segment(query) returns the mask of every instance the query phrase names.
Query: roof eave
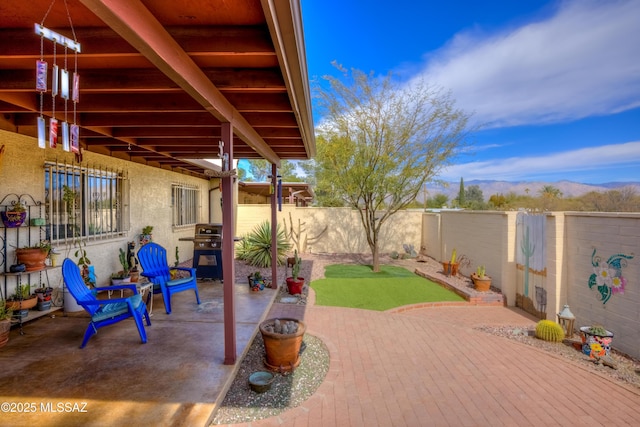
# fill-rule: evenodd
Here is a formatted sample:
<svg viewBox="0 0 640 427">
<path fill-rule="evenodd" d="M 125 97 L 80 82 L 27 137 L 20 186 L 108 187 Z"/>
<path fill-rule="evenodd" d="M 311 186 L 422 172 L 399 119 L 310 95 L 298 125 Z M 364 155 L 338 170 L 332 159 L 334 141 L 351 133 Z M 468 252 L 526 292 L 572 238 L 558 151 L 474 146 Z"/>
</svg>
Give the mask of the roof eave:
<svg viewBox="0 0 640 427">
<path fill-rule="evenodd" d="M 299 1 L 288 1 L 261 0 L 265 17 L 274 45 L 287 90 L 302 137 L 308 160 L 316 155 L 315 137 L 313 123 L 309 82 L 307 68 L 301 10 Z"/>
</svg>

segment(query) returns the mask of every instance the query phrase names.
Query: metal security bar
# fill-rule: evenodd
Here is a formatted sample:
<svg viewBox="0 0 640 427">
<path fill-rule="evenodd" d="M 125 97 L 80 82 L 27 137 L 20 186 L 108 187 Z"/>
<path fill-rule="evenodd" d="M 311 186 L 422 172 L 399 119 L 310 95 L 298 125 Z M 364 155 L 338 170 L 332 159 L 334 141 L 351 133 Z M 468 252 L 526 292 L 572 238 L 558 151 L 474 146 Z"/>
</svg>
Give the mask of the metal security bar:
<svg viewBox="0 0 640 427">
<path fill-rule="evenodd" d="M 191 225 L 195 225 L 198 220 L 198 211 L 200 196 L 200 189 L 196 186 L 185 184 L 172 184 L 172 198 L 173 226 L 178 227 Z"/>
<path fill-rule="evenodd" d="M 69 243 L 79 238 L 86 240 L 102 240 L 118 237 L 126 234 L 130 223 L 128 182 L 123 171 L 112 170 L 98 165 L 91 167 L 84 165 L 50 162 L 46 162 L 44 168 L 45 192 L 46 228 L 47 238 L 53 242 Z"/>
</svg>

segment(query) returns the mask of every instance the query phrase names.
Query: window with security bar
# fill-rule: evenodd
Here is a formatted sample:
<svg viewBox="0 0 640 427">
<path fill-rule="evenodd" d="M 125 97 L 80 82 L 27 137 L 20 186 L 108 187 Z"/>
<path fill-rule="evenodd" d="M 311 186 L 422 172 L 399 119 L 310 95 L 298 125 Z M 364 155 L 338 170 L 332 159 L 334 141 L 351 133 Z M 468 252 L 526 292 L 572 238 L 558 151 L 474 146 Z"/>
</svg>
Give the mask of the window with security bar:
<svg viewBox="0 0 640 427">
<path fill-rule="evenodd" d="M 200 197 L 200 190 L 198 187 L 184 184 L 172 184 L 172 196 L 173 226 L 177 227 L 195 225 L 198 221 L 198 209 Z"/>
<path fill-rule="evenodd" d="M 76 165 L 52 163 L 47 162 L 44 169 L 45 191 L 46 227 L 47 239 L 53 242 L 70 242 L 79 238 L 89 240 L 101 240 L 119 237 L 126 234 L 129 227 L 129 201 L 128 182 L 123 172 L 99 167 L 92 168 Z"/>
</svg>

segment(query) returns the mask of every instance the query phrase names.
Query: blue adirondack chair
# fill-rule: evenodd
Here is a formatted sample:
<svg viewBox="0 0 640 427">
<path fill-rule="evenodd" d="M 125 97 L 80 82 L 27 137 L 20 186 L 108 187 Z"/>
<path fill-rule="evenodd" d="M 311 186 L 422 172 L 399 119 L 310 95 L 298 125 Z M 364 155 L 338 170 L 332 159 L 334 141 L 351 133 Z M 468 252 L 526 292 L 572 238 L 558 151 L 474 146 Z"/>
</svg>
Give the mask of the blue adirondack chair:
<svg viewBox="0 0 640 427">
<path fill-rule="evenodd" d="M 92 316 L 80 348 L 84 348 L 91 337 L 97 333 L 97 329 L 113 324 L 132 317 L 135 321 L 142 343 L 147 343 L 147 337 L 143 321 L 143 315 L 146 320 L 147 326 L 151 325 L 150 318 L 146 306 L 137 290 L 135 285 L 121 285 L 88 289 L 80 273 L 79 267 L 70 259 L 66 258 L 63 262 L 62 271 L 65 284 L 77 303 L 81 306 Z M 133 291 L 133 295 L 125 298 L 109 299 L 97 299 L 97 292 L 103 290 L 119 290 L 121 289 L 129 289 Z"/>
<path fill-rule="evenodd" d="M 151 242 L 142 246 L 138 252 L 138 259 L 143 270 L 141 274 L 149 279 L 154 285 L 154 293 L 162 293 L 167 314 L 171 314 L 171 295 L 186 290 L 192 289 L 195 293 L 197 304 L 200 304 L 200 300 L 197 285 L 195 268 L 177 267 L 169 267 L 165 249 L 156 243 Z M 189 276 L 178 278 L 171 280 L 170 269 L 175 269 L 189 272 Z"/>
</svg>

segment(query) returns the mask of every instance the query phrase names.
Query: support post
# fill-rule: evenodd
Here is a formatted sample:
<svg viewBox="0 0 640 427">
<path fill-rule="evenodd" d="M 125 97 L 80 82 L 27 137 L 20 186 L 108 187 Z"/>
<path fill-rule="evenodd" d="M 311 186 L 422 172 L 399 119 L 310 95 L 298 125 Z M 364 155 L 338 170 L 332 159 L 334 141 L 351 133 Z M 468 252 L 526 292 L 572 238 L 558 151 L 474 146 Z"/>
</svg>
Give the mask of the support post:
<svg viewBox="0 0 640 427">
<path fill-rule="evenodd" d="M 223 224 L 222 231 L 223 278 L 224 332 L 225 352 L 224 365 L 230 365 L 235 364 L 237 355 L 236 350 L 235 294 L 234 241 L 235 234 L 234 226 L 235 222 L 234 213 L 233 176 L 222 177 Z M 231 124 L 224 121 L 221 125 L 221 137 L 223 144 L 223 154 L 227 156 L 229 169 L 233 169 L 233 133 Z"/>
<path fill-rule="evenodd" d="M 279 289 L 279 285 L 277 281 L 277 255 L 278 251 L 277 244 L 277 168 L 275 164 L 271 164 L 271 183 L 273 191 L 272 190 L 270 199 L 271 209 L 271 239 L 272 243 L 271 247 L 272 269 L 272 288 L 275 284 L 275 289 Z"/>
</svg>

